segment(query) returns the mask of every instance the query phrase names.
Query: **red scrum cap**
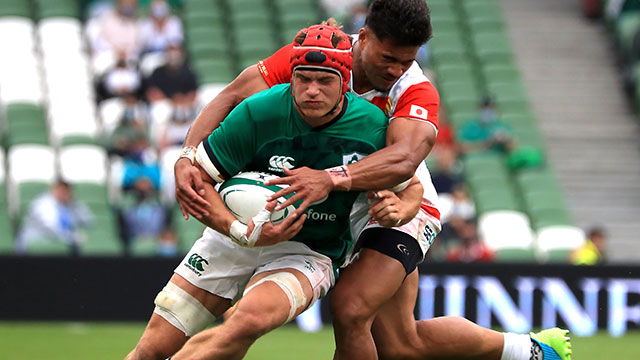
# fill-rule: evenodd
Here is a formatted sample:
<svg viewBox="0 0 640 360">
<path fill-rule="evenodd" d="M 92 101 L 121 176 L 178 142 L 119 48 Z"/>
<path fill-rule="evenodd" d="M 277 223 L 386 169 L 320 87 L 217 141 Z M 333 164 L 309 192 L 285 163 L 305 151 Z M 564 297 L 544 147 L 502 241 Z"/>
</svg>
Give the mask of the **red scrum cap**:
<svg viewBox="0 0 640 360">
<path fill-rule="evenodd" d="M 296 36 L 293 43 L 293 49 L 291 53 L 290 63 L 292 74 L 298 69 L 329 71 L 335 73 L 340 76 L 343 84 L 342 90 L 342 94 L 347 93 L 349 84 L 353 59 L 352 55 L 350 38 L 342 31 L 338 28 L 331 25 L 322 24 L 320 25 L 314 25 L 302 30 Z"/>
</svg>

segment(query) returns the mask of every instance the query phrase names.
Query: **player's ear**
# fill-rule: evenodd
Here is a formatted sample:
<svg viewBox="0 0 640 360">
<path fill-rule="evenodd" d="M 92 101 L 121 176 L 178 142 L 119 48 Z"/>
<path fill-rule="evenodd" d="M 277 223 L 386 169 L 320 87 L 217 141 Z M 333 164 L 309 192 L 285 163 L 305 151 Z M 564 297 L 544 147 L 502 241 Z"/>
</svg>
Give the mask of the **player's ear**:
<svg viewBox="0 0 640 360">
<path fill-rule="evenodd" d="M 368 33 L 366 25 L 365 27 L 360 28 L 358 36 L 358 42 L 359 42 L 361 47 L 366 46 L 366 43 L 368 39 Z"/>
</svg>

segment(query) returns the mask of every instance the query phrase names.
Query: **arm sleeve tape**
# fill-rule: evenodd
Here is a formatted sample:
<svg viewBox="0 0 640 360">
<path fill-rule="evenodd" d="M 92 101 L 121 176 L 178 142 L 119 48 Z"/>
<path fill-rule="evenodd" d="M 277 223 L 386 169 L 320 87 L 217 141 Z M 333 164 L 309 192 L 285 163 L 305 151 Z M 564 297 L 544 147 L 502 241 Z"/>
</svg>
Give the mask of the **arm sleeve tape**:
<svg viewBox="0 0 640 360">
<path fill-rule="evenodd" d="M 397 185 L 390 188 L 389 190 L 395 193 L 396 193 L 400 192 L 408 187 L 411 182 L 412 178 L 409 178 L 409 179 Z"/>
<path fill-rule="evenodd" d="M 215 316 L 209 312 L 207 308 L 196 299 L 185 291 L 173 283 L 169 282 L 156 297 L 154 301 L 156 306 L 154 312 L 161 316 L 175 327 L 184 332 L 186 336 L 191 337 L 204 329 L 215 321 Z"/>
<path fill-rule="evenodd" d="M 202 168 L 211 176 L 213 180 L 219 183 L 225 181 L 220 172 L 215 166 L 209 157 L 204 147 L 203 142 L 198 145 L 195 157 L 195 159 Z"/>
<path fill-rule="evenodd" d="M 290 309 L 288 317 L 285 323 L 287 323 L 293 319 L 298 308 L 307 306 L 307 298 L 300 282 L 296 276 L 289 272 L 284 271 L 272 274 L 271 274 L 261 279 L 249 287 L 245 289 L 243 296 L 245 295 L 254 288 L 263 283 L 268 281 L 272 281 L 282 289 L 289 301 Z"/>
</svg>

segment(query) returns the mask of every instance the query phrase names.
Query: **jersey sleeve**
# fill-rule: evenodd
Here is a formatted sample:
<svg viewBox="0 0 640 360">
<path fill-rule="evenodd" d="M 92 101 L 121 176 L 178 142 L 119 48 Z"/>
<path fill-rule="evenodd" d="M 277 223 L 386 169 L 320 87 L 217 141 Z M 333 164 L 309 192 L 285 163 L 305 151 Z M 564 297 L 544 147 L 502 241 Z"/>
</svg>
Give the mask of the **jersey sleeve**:
<svg viewBox="0 0 640 360">
<path fill-rule="evenodd" d="M 223 180 L 228 179 L 243 169 L 249 162 L 255 153 L 256 136 L 255 125 L 251 118 L 248 103 L 245 101 L 237 106 L 202 144 L 197 151 L 200 152 L 203 148 L 204 154 L 197 154 L 197 158 L 199 162 L 208 173 L 215 179 L 216 171 Z"/>
<path fill-rule="evenodd" d="M 438 120 L 439 94 L 433 85 L 429 82 L 423 82 L 417 84 L 411 85 L 400 97 L 391 118 L 404 117 L 431 123 L 438 130 Z"/>
<path fill-rule="evenodd" d="M 290 54 L 294 44 L 288 44 L 281 48 L 268 58 L 259 61 L 257 65 L 260 72 L 269 87 L 279 84 L 288 83 L 291 81 L 290 61 Z"/>
</svg>

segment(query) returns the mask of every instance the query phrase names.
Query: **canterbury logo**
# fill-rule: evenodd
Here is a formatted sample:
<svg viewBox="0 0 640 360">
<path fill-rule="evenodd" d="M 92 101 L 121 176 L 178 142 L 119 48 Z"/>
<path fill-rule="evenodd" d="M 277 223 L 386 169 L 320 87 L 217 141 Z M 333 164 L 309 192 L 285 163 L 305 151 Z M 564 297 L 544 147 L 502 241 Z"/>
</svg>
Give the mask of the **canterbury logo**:
<svg viewBox="0 0 640 360">
<path fill-rule="evenodd" d="M 208 261 L 196 253 L 196 254 L 191 255 L 187 263 L 200 271 L 204 271 L 204 267 L 203 263 L 207 265 L 209 264 Z"/>
<path fill-rule="evenodd" d="M 277 171 L 282 171 L 282 169 L 292 169 L 294 166 L 295 161 L 296 160 L 291 157 L 283 156 L 279 156 L 275 155 L 277 156 L 272 156 L 269 160 L 269 162 L 270 170 Z"/>
<path fill-rule="evenodd" d="M 402 252 L 404 254 L 408 256 L 410 255 L 410 253 L 407 247 L 403 244 L 398 244 L 397 246 L 398 250 Z"/>
</svg>

